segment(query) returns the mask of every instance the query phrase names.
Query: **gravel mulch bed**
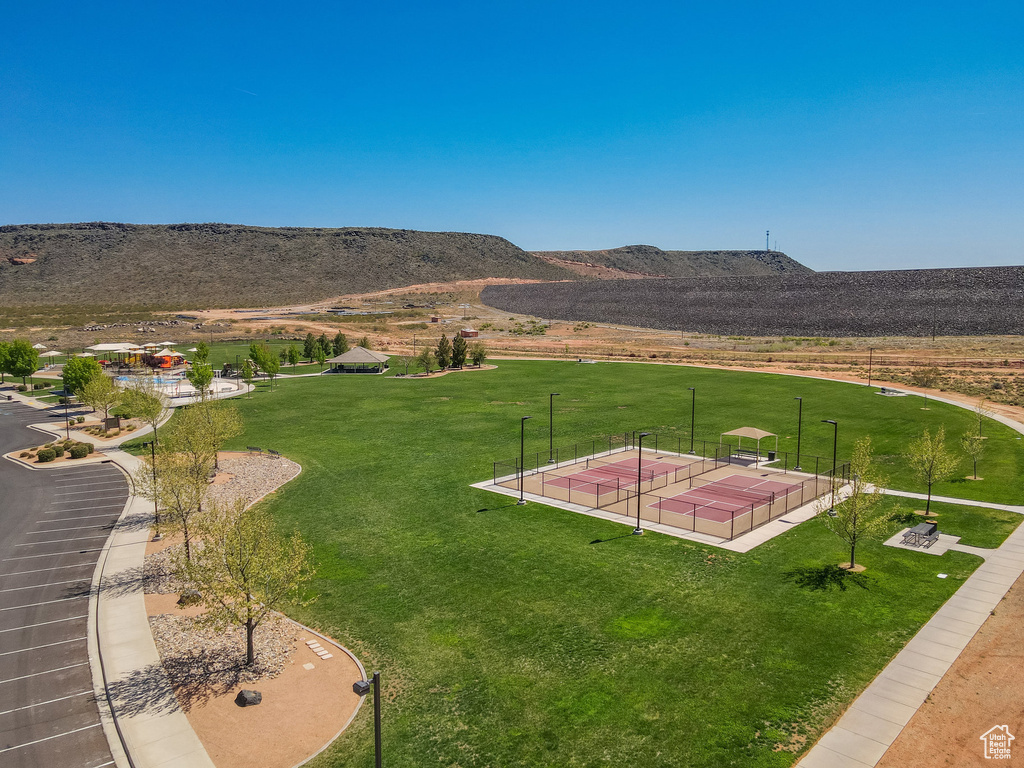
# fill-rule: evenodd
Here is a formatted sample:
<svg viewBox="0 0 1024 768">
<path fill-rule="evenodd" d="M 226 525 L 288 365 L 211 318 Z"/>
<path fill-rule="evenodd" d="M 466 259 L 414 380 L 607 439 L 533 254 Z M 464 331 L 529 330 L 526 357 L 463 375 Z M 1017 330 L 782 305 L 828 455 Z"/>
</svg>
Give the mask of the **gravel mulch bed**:
<svg viewBox="0 0 1024 768">
<path fill-rule="evenodd" d="M 272 458 L 265 456 L 254 455 L 226 458 L 219 460 L 220 471 L 235 476 L 226 483 L 210 485 L 209 498 L 219 504 L 229 504 L 242 497 L 251 502 L 275 490 L 299 474 L 301 466 L 286 458 Z"/>
<path fill-rule="evenodd" d="M 276 677 L 284 670 L 296 648 L 299 628 L 281 616 L 271 615 L 254 632 L 255 661 L 252 666 L 245 666 L 245 631 L 240 627 L 216 628 L 201 617 L 194 618 L 159 614 L 149 618 L 151 630 L 165 670 L 182 706 L 186 711 L 193 705 L 229 691 L 239 685 Z"/>
<path fill-rule="evenodd" d="M 184 544 L 176 544 L 158 552 L 152 553 L 145 557 L 143 573 L 143 592 L 149 594 L 163 594 L 180 593 L 184 587 L 182 583 L 172 572 L 172 562 L 176 552 L 184 550 Z"/>
</svg>

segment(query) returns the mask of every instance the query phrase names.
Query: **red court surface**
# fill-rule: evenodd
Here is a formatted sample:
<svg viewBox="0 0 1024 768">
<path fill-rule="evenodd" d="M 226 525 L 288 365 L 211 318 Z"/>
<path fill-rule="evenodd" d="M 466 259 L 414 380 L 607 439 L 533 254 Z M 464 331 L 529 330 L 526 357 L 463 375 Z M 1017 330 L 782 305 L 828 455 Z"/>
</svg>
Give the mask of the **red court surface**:
<svg viewBox="0 0 1024 768">
<path fill-rule="evenodd" d="M 716 480 L 672 497 L 660 499 L 646 507 L 719 522 L 729 522 L 737 513 L 742 514 L 752 509 L 785 498 L 789 493 L 800 490 L 800 485 L 735 474 Z"/>
<path fill-rule="evenodd" d="M 600 496 L 621 489 L 634 488 L 637 482 L 638 468 L 636 458 L 628 458 L 617 461 L 598 463 L 594 460 L 589 460 L 587 468 L 578 472 L 548 480 L 545 484 Z M 663 462 L 653 459 L 643 458 L 639 468 L 640 482 L 646 482 L 669 475 L 680 469 L 680 464 Z"/>
</svg>

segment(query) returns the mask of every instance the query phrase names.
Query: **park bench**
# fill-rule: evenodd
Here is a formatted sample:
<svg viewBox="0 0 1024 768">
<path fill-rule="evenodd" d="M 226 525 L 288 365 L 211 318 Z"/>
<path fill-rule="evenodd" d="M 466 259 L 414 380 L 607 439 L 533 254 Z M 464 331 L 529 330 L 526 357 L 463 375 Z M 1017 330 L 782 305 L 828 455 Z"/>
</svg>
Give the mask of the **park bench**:
<svg viewBox="0 0 1024 768">
<path fill-rule="evenodd" d="M 272 449 L 268 449 L 267 452 L 270 456 L 274 458 L 278 458 L 282 455 L 281 453 L 277 451 Z"/>
<path fill-rule="evenodd" d="M 261 454 L 263 453 L 263 449 L 260 447 L 248 446 L 247 449 L 250 453 Z"/>
</svg>

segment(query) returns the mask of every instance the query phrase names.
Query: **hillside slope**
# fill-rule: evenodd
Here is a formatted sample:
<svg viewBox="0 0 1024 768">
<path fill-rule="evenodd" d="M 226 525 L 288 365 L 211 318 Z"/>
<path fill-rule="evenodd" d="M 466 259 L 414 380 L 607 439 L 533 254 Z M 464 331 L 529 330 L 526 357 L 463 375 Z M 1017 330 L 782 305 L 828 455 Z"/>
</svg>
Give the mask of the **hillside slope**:
<svg viewBox="0 0 1024 768">
<path fill-rule="evenodd" d="M 0 226 L 0 305 L 16 306 L 94 305 L 110 302 L 156 308 L 185 308 L 276 305 L 308 302 L 343 294 L 365 292 L 420 283 L 491 277 L 549 280 L 579 279 L 576 274 L 532 256 L 501 237 L 489 235 L 368 228 L 268 228 L 218 224 L 140 225 L 107 223 Z"/>
<path fill-rule="evenodd" d="M 698 277 L 778 274 L 783 273 L 810 274 L 811 270 L 783 253 L 775 251 L 716 250 L 712 251 L 664 251 L 656 247 L 647 245 L 633 245 L 607 250 L 585 251 L 554 251 L 532 252 L 537 256 L 550 261 L 559 260 L 575 263 L 582 263 L 653 276 L 682 277 Z"/>
<path fill-rule="evenodd" d="M 553 319 L 596 322 L 717 334 L 825 336 L 1023 334 L 1024 326 L 1024 267 L 971 268 L 859 272 L 832 272 L 704 279 L 652 279 L 500 286 L 490 286 L 481 294 L 484 302 L 499 309 Z"/>
</svg>

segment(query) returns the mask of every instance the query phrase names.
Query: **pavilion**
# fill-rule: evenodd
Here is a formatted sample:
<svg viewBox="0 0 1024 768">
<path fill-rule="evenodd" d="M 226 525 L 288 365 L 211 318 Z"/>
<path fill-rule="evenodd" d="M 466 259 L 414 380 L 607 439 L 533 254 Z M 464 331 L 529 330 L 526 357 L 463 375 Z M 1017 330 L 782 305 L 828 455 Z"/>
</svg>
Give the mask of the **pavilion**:
<svg viewBox="0 0 1024 768">
<path fill-rule="evenodd" d="M 388 355 L 356 346 L 344 353 L 325 361 L 331 365 L 330 372 L 341 373 L 383 373 L 388 367 Z"/>
<path fill-rule="evenodd" d="M 730 445 L 724 438 L 728 436 L 733 436 L 737 437 L 736 452 L 752 456 L 759 461 L 762 455 L 760 445 L 762 438 L 775 437 L 775 445 L 773 450 L 769 451 L 768 460 L 774 460 L 778 450 L 778 436 L 774 433 L 752 427 L 744 427 L 721 433 L 720 444 L 724 447 Z M 743 437 L 757 441 L 754 449 L 744 448 L 742 443 Z"/>
</svg>

